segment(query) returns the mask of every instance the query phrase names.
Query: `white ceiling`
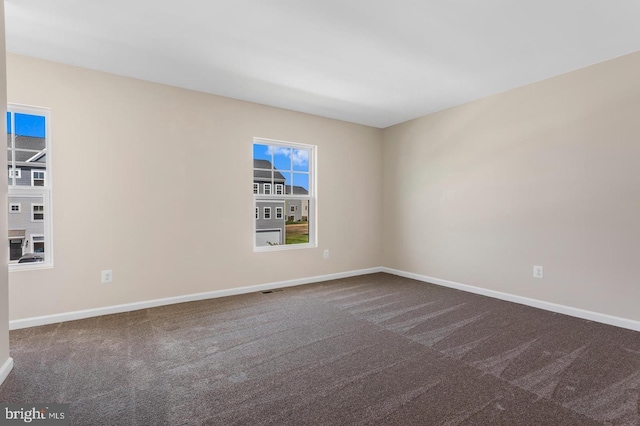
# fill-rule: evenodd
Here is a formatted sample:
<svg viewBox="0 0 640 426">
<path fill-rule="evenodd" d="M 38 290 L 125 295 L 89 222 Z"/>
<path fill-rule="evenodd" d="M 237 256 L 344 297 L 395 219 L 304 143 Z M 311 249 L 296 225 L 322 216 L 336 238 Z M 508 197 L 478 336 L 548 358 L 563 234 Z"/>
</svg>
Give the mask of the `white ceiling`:
<svg viewBox="0 0 640 426">
<path fill-rule="evenodd" d="M 640 1 L 634 0 L 313 0 L 5 0 L 7 50 L 13 52 L 103 71 L 382 128 L 417 117 L 635 51 L 640 50 Z"/>
</svg>

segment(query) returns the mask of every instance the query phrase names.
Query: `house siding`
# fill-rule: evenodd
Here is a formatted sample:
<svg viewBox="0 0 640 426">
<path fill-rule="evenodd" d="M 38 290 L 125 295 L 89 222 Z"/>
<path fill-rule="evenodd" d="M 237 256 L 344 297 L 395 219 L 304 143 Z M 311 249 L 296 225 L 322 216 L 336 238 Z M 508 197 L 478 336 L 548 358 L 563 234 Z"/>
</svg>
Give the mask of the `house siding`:
<svg viewBox="0 0 640 426">
<path fill-rule="evenodd" d="M 33 252 L 33 240 L 32 235 L 37 235 L 42 236 L 45 234 L 44 225 L 44 221 L 31 221 L 31 204 L 44 204 L 41 198 L 37 197 L 13 196 L 8 196 L 8 205 L 20 203 L 21 207 L 21 213 L 8 212 L 9 234 L 11 235 L 13 231 L 24 231 L 23 246 L 23 253 L 29 253 Z M 15 237 L 10 239 L 23 238 L 21 237 Z M 45 208 L 45 215 L 48 213 Z"/>
<path fill-rule="evenodd" d="M 256 231 L 265 230 L 273 230 L 277 229 L 280 230 L 280 239 L 279 244 L 284 244 L 285 232 L 285 225 L 286 211 L 284 214 L 282 219 L 276 219 L 276 207 L 286 208 L 283 200 L 258 200 L 255 207 L 259 209 L 258 219 L 256 219 Z M 271 219 L 264 219 L 264 207 L 271 207 Z"/>
</svg>

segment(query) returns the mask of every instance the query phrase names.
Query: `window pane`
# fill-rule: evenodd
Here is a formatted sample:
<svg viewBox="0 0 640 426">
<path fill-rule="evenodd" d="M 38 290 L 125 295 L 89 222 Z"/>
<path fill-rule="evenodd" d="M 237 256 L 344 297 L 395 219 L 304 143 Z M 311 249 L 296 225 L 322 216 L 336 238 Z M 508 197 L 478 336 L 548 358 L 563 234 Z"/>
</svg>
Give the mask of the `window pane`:
<svg viewBox="0 0 640 426">
<path fill-rule="evenodd" d="M 282 180 L 279 180 L 279 182 L 284 182 L 285 186 L 284 191 L 285 194 L 290 194 L 291 176 L 291 172 L 278 172 Z"/>
<path fill-rule="evenodd" d="M 286 210 L 287 214 L 285 230 L 285 244 L 305 244 L 309 243 L 309 199 L 298 199 L 296 200 L 286 200 Z"/>
<path fill-rule="evenodd" d="M 291 150 L 290 148 L 275 146 L 270 146 L 270 151 L 273 153 L 274 167 L 279 170 L 284 171 L 291 170 Z"/>
<path fill-rule="evenodd" d="M 23 195 L 25 196 L 9 195 L 8 200 L 11 205 L 22 205 L 20 211 L 14 211 L 8 215 L 9 251 L 9 255 L 10 263 L 35 263 L 45 261 L 45 225 L 44 221 L 46 210 L 43 205 L 45 198 L 41 195 Z"/>
<path fill-rule="evenodd" d="M 309 151 L 301 149 L 292 149 L 292 162 L 294 171 L 300 171 L 309 172 Z"/>
<path fill-rule="evenodd" d="M 295 173 L 293 175 L 293 194 L 298 195 L 305 195 L 309 193 L 309 174 Z"/>
<path fill-rule="evenodd" d="M 27 136 L 16 136 L 15 141 L 15 149 L 20 149 L 31 150 L 38 151 L 31 154 L 32 156 L 42 150 L 46 147 L 46 138 Z"/>
<path fill-rule="evenodd" d="M 271 155 L 269 151 L 269 147 L 268 145 L 258 144 L 254 144 L 253 147 L 253 152 L 254 152 L 253 156 L 254 160 L 266 160 L 270 162 L 271 162 Z"/>
<path fill-rule="evenodd" d="M 26 136 L 36 138 L 46 138 L 46 128 L 45 117 L 36 115 L 16 113 L 15 118 L 16 136 Z"/>
</svg>

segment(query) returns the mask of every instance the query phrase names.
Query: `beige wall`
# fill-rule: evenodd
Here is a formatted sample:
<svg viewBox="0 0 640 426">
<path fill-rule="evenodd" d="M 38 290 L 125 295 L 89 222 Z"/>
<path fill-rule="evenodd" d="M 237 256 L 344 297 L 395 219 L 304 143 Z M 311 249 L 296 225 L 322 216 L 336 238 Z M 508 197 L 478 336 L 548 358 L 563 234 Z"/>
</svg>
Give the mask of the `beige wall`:
<svg viewBox="0 0 640 426">
<path fill-rule="evenodd" d="M 55 268 L 46 270 L 10 273 L 10 318 L 16 319 L 382 266 L 640 321 L 637 263 L 640 258 L 640 90 L 636 76 L 640 74 L 640 52 L 385 129 L 380 130 L 14 55 L 8 55 L 8 101 L 52 108 Z M 318 145 L 319 248 L 269 253 L 252 252 L 251 141 L 253 135 Z M 114 284 L 99 283 L 101 269 L 114 269 Z M 532 278 L 532 265 L 544 265 L 545 277 L 541 280 Z M 332 250 L 330 260 L 321 259 L 324 248 Z"/>
<path fill-rule="evenodd" d="M 9 356 L 8 320 L 8 275 L 6 262 L 0 262 L 0 368 L 5 363 Z M 4 8 L 4 3 L 0 3 L 0 105 L 6 105 L 6 70 L 5 47 Z M 7 234 L 7 173 L 1 173 L 0 184 L 0 223 L 4 224 L 0 228 L 0 240 L 6 242 L 8 237 Z M 0 259 L 8 259 L 8 244 L 0 244 Z M 0 122 L 1 129 L 6 129 L 5 125 L 6 117 L 6 108 L 3 107 Z M 7 170 L 6 159 L 6 155 L 3 160 L 3 166 L 0 166 L 1 170 Z"/>
<path fill-rule="evenodd" d="M 8 58 L 8 102 L 51 107 L 52 138 L 54 269 L 10 273 L 10 318 L 17 319 L 334 273 L 381 265 L 381 130 L 49 62 L 10 54 Z M 252 162 L 252 140 L 253 136 L 318 145 L 318 248 L 264 253 L 253 253 Z M 113 269 L 114 283 L 107 285 L 100 284 L 100 270 Z M 331 259 L 323 260 L 322 249 L 330 249 Z"/>
<path fill-rule="evenodd" d="M 384 191 L 384 266 L 424 275 L 640 321 L 640 277 L 640 102 L 640 52 L 395 126 L 383 131 Z M 544 279 L 532 279 L 532 265 L 544 265 Z"/>
</svg>

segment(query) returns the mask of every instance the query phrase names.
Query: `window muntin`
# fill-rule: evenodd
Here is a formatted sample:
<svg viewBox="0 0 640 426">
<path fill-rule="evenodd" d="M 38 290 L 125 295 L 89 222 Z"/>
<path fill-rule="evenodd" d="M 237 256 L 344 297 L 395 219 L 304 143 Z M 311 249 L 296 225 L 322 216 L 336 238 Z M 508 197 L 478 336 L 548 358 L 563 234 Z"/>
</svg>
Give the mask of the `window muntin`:
<svg viewBox="0 0 640 426">
<path fill-rule="evenodd" d="M 24 269 L 53 265 L 51 233 L 50 134 L 49 111 L 43 108 L 27 107 L 16 105 L 8 105 L 6 118 L 7 140 L 7 159 L 9 173 L 8 186 L 9 219 L 8 221 L 10 270 Z"/>
<path fill-rule="evenodd" d="M 253 173 L 254 183 L 259 183 L 264 189 L 261 194 L 254 194 L 254 204 L 260 203 L 274 206 L 275 215 L 270 215 L 269 224 L 255 221 L 255 229 L 254 250 L 267 250 L 272 249 L 276 246 L 291 248 L 296 247 L 315 247 L 315 219 L 309 206 L 315 204 L 314 181 L 313 183 L 315 147 L 307 145 L 260 139 L 255 138 L 253 146 Z M 265 231 L 274 232 L 275 228 L 282 236 L 280 243 L 266 242 L 264 237 Z M 305 209 L 302 214 L 302 205 Z"/>
<path fill-rule="evenodd" d="M 271 207 L 264 207 L 263 212 L 263 216 L 264 220 L 270 220 L 271 218 Z"/>
</svg>

